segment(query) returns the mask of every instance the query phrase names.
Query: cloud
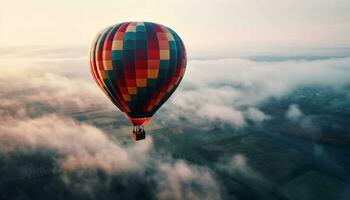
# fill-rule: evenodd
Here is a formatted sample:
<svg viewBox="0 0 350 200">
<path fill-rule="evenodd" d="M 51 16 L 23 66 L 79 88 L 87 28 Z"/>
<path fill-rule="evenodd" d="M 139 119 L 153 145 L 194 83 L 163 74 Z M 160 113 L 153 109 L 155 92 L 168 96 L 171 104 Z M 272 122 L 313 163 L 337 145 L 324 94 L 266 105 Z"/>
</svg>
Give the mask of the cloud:
<svg viewBox="0 0 350 200">
<path fill-rule="evenodd" d="M 296 124 L 305 130 L 309 131 L 311 133 L 317 133 L 321 131 L 321 128 L 317 126 L 318 125 L 313 122 L 313 116 L 309 115 L 305 115 L 302 111 L 297 104 L 290 104 L 288 108 L 285 115 L 287 119 Z"/>
<path fill-rule="evenodd" d="M 240 153 L 238 153 L 226 158 L 222 158 L 220 162 L 216 164 L 218 168 L 223 170 L 235 177 L 237 177 L 243 181 L 247 182 L 247 184 L 252 184 L 252 182 L 260 182 L 261 185 L 265 185 L 266 186 L 270 184 L 270 182 L 250 166 L 248 160 L 246 156 Z"/>
<path fill-rule="evenodd" d="M 224 163 L 223 161 L 224 165 L 220 167 L 222 167 L 231 173 L 238 174 L 250 177 L 255 176 L 257 176 L 256 172 L 249 166 L 247 162 L 247 158 L 242 154 L 236 154 L 231 157 L 225 162 Z"/>
<path fill-rule="evenodd" d="M 236 110 L 228 108 L 224 106 L 217 105 L 211 104 L 213 105 L 208 104 L 210 105 L 204 105 L 198 109 L 197 115 L 201 116 L 205 116 L 209 123 L 214 122 L 218 122 L 216 121 L 227 123 L 233 123 L 234 125 L 241 126 L 245 123 L 244 120 L 242 113 Z"/>
<path fill-rule="evenodd" d="M 51 152 L 57 157 L 59 167 L 65 172 L 82 174 L 97 170 L 101 170 L 112 178 L 127 174 L 131 174 L 140 180 L 145 180 L 149 183 L 155 183 L 151 187 L 157 191 L 157 197 L 163 199 L 221 199 L 220 185 L 211 169 L 167 156 L 155 150 L 152 138 L 136 144 L 122 144 L 112 136 L 92 125 L 78 122 L 71 118 L 72 112 L 83 111 L 95 108 L 115 109 L 89 77 L 87 65 L 83 63 L 81 58 L 66 60 L 57 55 L 38 62 L 34 60 L 27 63 L 23 60 L 18 65 L 10 66 L 10 55 L 6 55 L 6 59 L 1 60 L 0 77 L 0 154 L 26 151 L 43 150 Z M 184 81 L 170 100 L 158 113 L 155 120 L 168 125 L 174 123 L 180 126 L 194 126 L 200 128 L 210 128 L 218 125 L 222 126 L 243 127 L 249 125 L 250 120 L 254 123 L 261 123 L 274 117 L 259 107 L 270 98 L 282 98 L 300 86 L 317 85 L 329 86 L 340 89 L 348 84 L 350 79 L 349 58 L 307 61 L 256 62 L 240 58 L 214 60 L 197 60 L 189 61 Z M 243 154 L 235 154 L 219 166 L 231 174 L 238 174 L 255 179 L 261 179 L 260 175 L 249 166 L 249 161 Z M 301 119 L 302 126 L 312 121 L 310 117 L 303 115 L 297 105 L 291 105 L 286 115 L 290 119 Z"/>
<path fill-rule="evenodd" d="M 212 174 L 206 168 L 190 166 L 181 160 L 171 164 L 167 163 L 160 163 L 159 168 L 161 173 L 157 175 L 157 180 L 159 180 L 159 184 L 160 186 L 158 196 L 159 199 L 174 199 L 178 200 L 183 199 L 220 199 L 220 191 L 219 187 L 216 182 L 213 178 Z M 198 188 L 194 191 L 193 188 Z"/>
<path fill-rule="evenodd" d="M 150 179 L 156 182 L 157 195 L 161 199 L 220 199 L 220 192 L 218 184 L 213 175 L 208 168 L 189 164 L 182 160 L 160 156 L 153 148 L 152 136 L 147 137 L 147 139 L 137 143 L 126 145 L 122 145 L 99 129 L 93 126 L 87 124 L 79 123 L 70 118 L 56 115 L 45 115 L 35 118 L 18 119 L 14 118 L 0 122 L 0 153 L 4 154 L 15 151 L 34 151 L 39 149 L 52 152 L 57 155 L 58 164 L 63 172 L 78 172 L 82 174 L 91 170 L 99 169 L 111 176 L 117 176 L 129 173 L 137 175 L 140 174 L 147 174 L 147 171 L 151 170 L 155 173 L 146 175 L 146 179 Z M 65 174 L 66 184 L 72 183 Z"/>
<path fill-rule="evenodd" d="M 229 162 L 229 167 L 233 170 L 237 170 L 241 172 L 247 173 L 249 171 L 247 163 L 246 157 L 241 154 L 239 154 L 232 156 L 232 157 Z"/>
<path fill-rule="evenodd" d="M 303 112 L 302 112 L 297 104 L 291 104 L 288 109 L 286 113 L 286 118 L 292 121 L 297 121 L 304 116 Z"/>
<path fill-rule="evenodd" d="M 211 88 L 199 88 L 195 88 L 183 89 L 176 93 L 177 95 L 173 97 L 173 101 L 169 104 L 167 104 L 166 113 L 161 114 L 162 118 L 168 119 L 176 122 L 179 118 L 179 117 L 187 119 L 189 123 L 205 128 L 213 124 L 227 124 L 239 127 L 245 125 L 245 120 L 242 113 L 230 105 L 233 99 L 237 98 L 238 94 L 237 91 L 233 90 L 229 87 Z M 183 87 L 186 87 L 186 82 Z"/>
<path fill-rule="evenodd" d="M 38 115 L 49 112 L 54 113 L 70 113 L 84 110 L 88 110 L 95 107 L 102 107 L 112 109 L 113 105 L 103 94 L 98 88 L 92 80 L 88 80 L 77 77 L 70 77 L 42 67 L 35 67 L 31 68 L 14 66 L 10 68 L 1 68 L 0 81 L 0 87 L 1 91 L 0 98 L 0 118 L 11 116 L 21 117 Z"/>
<path fill-rule="evenodd" d="M 256 123 L 260 123 L 266 120 L 268 120 L 272 118 L 268 115 L 267 115 L 258 109 L 253 107 L 250 107 L 246 112 L 245 114 L 246 118 L 251 120 Z"/>
<path fill-rule="evenodd" d="M 237 127 L 244 126 L 247 119 L 260 121 L 268 120 L 267 114 L 259 110 L 259 106 L 271 98 L 279 99 L 289 94 L 299 87 L 319 85 L 331 87 L 340 90 L 350 82 L 350 69 L 348 66 L 350 62 L 350 58 L 337 58 L 325 60 L 297 60 L 273 62 L 257 62 L 241 58 L 232 58 L 228 59 L 202 60 L 189 61 L 183 82 L 169 102 L 164 107 L 157 118 L 160 121 L 169 119 L 172 123 L 184 119 L 189 123 L 203 127 L 211 127 L 219 122 Z"/>
<path fill-rule="evenodd" d="M 259 109 L 259 105 L 270 98 L 280 98 L 292 92 L 299 87 L 311 85 L 320 85 L 340 88 L 349 83 L 350 73 L 348 65 L 350 57 L 321 60 L 294 60 L 271 62 L 259 62 L 242 58 L 229 58 L 206 60 L 189 60 L 187 70 L 183 82 L 173 96 L 154 117 L 162 123 L 174 122 L 179 124 L 185 119 L 189 124 L 204 128 L 220 125 L 228 125 L 234 127 L 244 127 L 248 119 L 256 123 L 269 120 L 270 116 Z M 0 60 L 1 69 L 0 84 L 2 91 L 1 105 L 4 109 L 0 112 L 8 112 L 13 108 L 11 112 L 23 116 L 26 112 L 38 114 L 38 110 L 26 110 L 24 104 L 33 104 L 38 103 L 43 104 L 57 112 L 64 112 L 100 106 L 110 109 L 115 108 L 97 87 L 91 78 L 87 64 L 83 58 L 82 48 L 51 48 L 37 47 L 32 53 L 29 49 L 17 50 Z M 23 57 L 22 61 L 13 61 L 13 57 L 21 57 L 22 54 L 27 55 Z M 42 62 L 37 59 L 42 55 Z M 62 59 L 69 56 L 70 60 Z M 10 88 L 7 83 L 11 83 Z"/>
<path fill-rule="evenodd" d="M 118 145 L 100 130 L 90 125 L 80 124 L 71 119 L 54 115 L 48 115 L 32 119 L 25 119 L 21 120 L 17 119 L 7 120 L 1 122 L 0 133 L 0 152 L 4 153 L 20 149 L 24 150 L 43 149 L 49 150 L 58 154 L 61 158 L 60 162 L 63 169 L 71 170 L 75 169 L 94 168 L 100 168 L 110 174 L 135 169 L 140 166 L 134 160 L 132 156 L 133 153 L 137 154 L 140 151 L 147 152 L 151 145 L 152 140 L 148 139 L 131 149 L 126 149 Z"/>
<path fill-rule="evenodd" d="M 115 109 L 112 103 L 108 100 L 91 79 L 83 75 L 88 70 L 88 66 L 81 64 L 81 58 L 64 59 L 67 55 L 75 55 L 75 50 L 71 53 L 55 49 L 49 52 L 40 48 L 33 51 L 26 49 L 3 55 L 0 61 L 0 86 L 1 90 L 0 99 L 0 154 L 9 154 L 13 152 L 31 152 L 39 150 L 50 152 L 56 157 L 58 168 L 49 173 L 50 168 L 45 168 L 45 172 L 30 172 L 36 175 L 51 173 L 59 174 L 67 185 L 78 184 L 69 174 L 78 174 L 82 175 L 101 170 L 112 178 L 130 174 L 141 180 L 145 178 L 156 184 L 149 187 L 154 188 L 155 195 L 160 198 L 191 199 L 220 199 L 220 192 L 219 185 L 210 169 L 191 164 L 179 159 L 174 159 L 170 156 L 163 156 L 153 148 L 152 137 L 148 136 L 146 140 L 140 142 L 125 145 L 95 126 L 89 124 L 78 122 L 71 117 L 72 113 L 89 110 L 96 108 Z M 96 189 L 88 182 L 84 187 L 93 193 Z M 17 61 L 10 60 L 17 56 L 24 56 Z M 79 74 L 79 70 L 84 72 Z M 73 65 L 78 62 L 77 66 Z"/>
</svg>

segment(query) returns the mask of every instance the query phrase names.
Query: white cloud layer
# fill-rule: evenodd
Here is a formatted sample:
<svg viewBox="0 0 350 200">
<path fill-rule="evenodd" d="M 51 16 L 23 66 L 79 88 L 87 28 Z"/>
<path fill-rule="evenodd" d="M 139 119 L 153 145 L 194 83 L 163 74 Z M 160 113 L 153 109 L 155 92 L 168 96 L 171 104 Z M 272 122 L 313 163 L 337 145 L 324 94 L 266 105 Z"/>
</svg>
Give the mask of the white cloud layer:
<svg viewBox="0 0 350 200">
<path fill-rule="evenodd" d="M 138 151 L 146 152 L 150 147 L 152 142 L 150 139 L 143 142 L 131 149 L 125 149 L 117 145 L 100 130 L 90 125 L 82 124 L 77 124 L 74 120 L 54 115 L 49 115 L 31 119 L 14 119 L 1 122 L 0 133 L 0 152 L 4 153 L 20 149 L 24 150 L 33 149 L 41 149 L 50 150 L 58 154 L 63 157 L 61 161 L 62 168 L 67 169 L 100 168 L 111 174 L 134 169 L 139 167 L 132 157 L 132 152 L 138 153 Z"/>
<path fill-rule="evenodd" d="M 46 67 L 41 65 L 45 63 L 50 63 L 50 59 L 44 57 L 42 63 L 31 60 L 27 63 L 21 60 L 18 66 L 9 67 L 9 59 L 0 60 L 0 86 L 1 90 L 0 99 L 0 155 L 15 151 L 25 151 L 40 150 L 52 152 L 57 156 L 60 169 L 66 172 L 76 172 L 83 173 L 90 170 L 100 169 L 112 176 L 126 173 L 145 174 L 147 169 L 151 168 L 155 173 L 146 177 L 155 181 L 158 198 L 167 199 L 220 199 L 220 190 L 217 182 L 209 169 L 190 164 L 182 160 L 161 157 L 154 149 L 152 139 L 149 135 L 144 141 L 129 145 L 123 145 L 99 129 L 91 125 L 77 122 L 69 116 L 72 112 L 87 110 L 98 107 L 104 107 L 111 110 L 115 108 L 92 81 L 91 79 L 83 78 L 81 74 L 69 73 L 78 69 L 59 69 L 68 62 L 71 66 L 75 61 L 58 60 Z M 82 70 L 87 70 L 87 66 L 83 69 L 81 63 L 77 68 Z M 8 55 L 8 59 L 14 55 Z M 65 183 L 69 184 L 69 180 Z"/>
<path fill-rule="evenodd" d="M 236 58 L 230 59 L 206 60 L 197 60 L 188 62 L 187 70 L 182 85 L 171 99 L 170 103 L 166 105 L 160 119 L 165 119 L 169 118 L 173 121 L 182 118 L 188 119 L 189 123 L 206 126 L 212 122 L 218 122 L 230 124 L 236 127 L 243 126 L 246 120 L 250 119 L 257 122 L 261 122 L 269 119 L 268 115 L 258 109 L 259 104 L 272 97 L 279 98 L 289 94 L 299 87 L 316 85 L 333 87 L 338 89 L 350 83 L 350 58 L 341 58 L 325 60 L 305 61 L 258 62 Z"/>
<path fill-rule="evenodd" d="M 220 199 L 220 191 L 219 186 L 209 169 L 189 164 L 182 160 L 164 159 L 158 156 L 152 157 L 153 145 L 152 139 L 149 135 L 146 140 L 127 146 L 123 146 L 100 130 L 90 125 L 78 123 L 69 118 L 55 115 L 47 115 L 36 118 L 26 119 L 9 119 L 0 122 L 0 154 L 7 153 L 13 151 L 27 151 L 40 149 L 46 151 L 50 151 L 58 154 L 60 168 L 64 171 L 78 171 L 82 173 L 87 170 L 101 169 L 111 176 L 126 173 L 131 173 L 142 174 L 151 166 L 155 171 L 155 175 L 148 175 L 147 179 L 151 179 L 156 182 L 157 195 L 161 199 Z"/>
<path fill-rule="evenodd" d="M 288 94 L 300 86 L 315 85 L 321 85 L 339 88 L 349 83 L 350 77 L 350 58 L 337 58 L 325 60 L 305 61 L 258 62 L 240 58 L 230 58 L 232 59 L 202 60 L 190 60 L 182 83 L 171 99 L 162 108 L 156 115 L 158 119 L 176 121 L 183 118 L 188 119 L 189 123 L 205 128 L 214 124 L 226 124 L 235 127 L 243 127 L 249 119 L 255 123 L 261 123 L 271 118 L 268 114 L 259 110 L 259 104 L 271 97 L 279 98 Z M 112 110 L 114 107 L 98 88 L 90 77 L 87 63 L 82 63 L 82 48 L 75 48 L 64 51 L 60 48 L 36 48 L 32 51 L 25 49 L 19 51 L 14 49 L 12 53 L 3 54 L 0 61 L 1 69 L 0 80 L 2 113 L 21 115 L 37 113 L 37 110 L 28 110 L 25 105 L 30 104 L 41 103 L 58 112 L 68 112 L 87 109 L 96 106 L 102 106 Z M 14 61 L 17 57 L 21 58 Z"/>
<path fill-rule="evenodd" d="M 84 110 L 99 106 L 114 110 L 112 105 L 94 83 L 83 74 L 88 72 L 87 64 L 82 64 L 80 59 L 76 60 L 61 60 L 58 55 L 54 61 L 47 57 L 41 62 L 31 61 L 27 63 L 23 59 L 17 67 L 11 56 L 0 60 L 0 152 L 5 153 L 20 150 L 44 149 L 54 152 L 59 156 L 59 164 L 62 169 L 70 171 L 85 169 L 101 169 L 107 173 L 113 175 L 131 171 L 143 170 L 147 166 L 154 166 L 157 172 L 151 178 L 158 181 L 157 187 L 159 198 L 167 199 L 171 198 L 180 199 L 220 199 L 219 185 L 209 169 L 189 164 L 182 160 L 166 159 L 152 155 L 154 151 L 151 137 L 138 144 L 125 147 L 99 129 L 91 125 L 79 123 L 66 116 L 75 109 Z M 159 112 L 157 119 L 167 123 L 179 120 L 183 118 L 188 119 L 187 124 L 205 128 L 218 124 L 240 127 L 244 126 L 250 121 L 261 123 L 271 118 L 269 114 L 259 110 L 259 104 L 271 97 L 279 98 L 292 92 L 295 88 L 308 85 L 322 85 L 340 88 L 348 84 L 350 79 L 350 58 L 309 61 L 257 62 L 239 58 L 232 59 L 189 61 L 184 81 L 170 101 Z M 235 173 L 255 174 L 247 165 L 247 159 L 242 155 L 234 155 L 226 164 Z M 291 119 L 305 118 L 296 105 L 291 105 L 286 116 Z M 77 62 L 77 68 L 70 68 L 65 65 L 72 66 Z M 32 105 L 42 105 L 37 107 Z"/>
</svg>

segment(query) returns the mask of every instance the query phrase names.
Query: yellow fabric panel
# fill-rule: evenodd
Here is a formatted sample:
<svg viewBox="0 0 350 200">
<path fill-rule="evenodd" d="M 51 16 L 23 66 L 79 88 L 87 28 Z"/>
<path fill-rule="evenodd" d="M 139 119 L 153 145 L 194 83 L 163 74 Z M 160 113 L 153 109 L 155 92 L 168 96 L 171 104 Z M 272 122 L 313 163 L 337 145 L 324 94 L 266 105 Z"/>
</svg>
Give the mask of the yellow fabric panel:
<svg viewBox="0 0 350 200">
<path fill-rule="evenodd" d="M 153 79 L 158 77 L 158 69 L 148 69 L 147 72 L 147 77 L 149 78 L 153 78 Z"/>
<path fill-rule="evenodd" d="M 103 63 L 104 69 L 107 70 L 112 70 L 113 69 L 112 66 L 112 61 L 110 60 L 104 60 Z"/>
<path fill-rule="evenodd" d="M 123 50 L 123 41 L 121 40 L 114 40 L 112 43 L 112 50 Z"/>
<path fill-rule="evenodd" d="M 147 85 L 147 79 L 136 79 L 136 83 L 137 87 L 146 87 Z"/>
<path fill-rule="evenodd" d="M 136 32 L 136 23 L 130 23 L 127 28 L 125 32 Z"/>
<path fill-rule="evenodd" d="M 170 55 L 169 50 L 160 50 L 160 60 L 169 60 L 170 59 Z"/>
<path fill-rule="evenodd" d="M 129 93 L 129 94 L 133 95 L 137 94 L 137 88 L 135 87 L 127 87 L 127 89 Z"/>
</svg>

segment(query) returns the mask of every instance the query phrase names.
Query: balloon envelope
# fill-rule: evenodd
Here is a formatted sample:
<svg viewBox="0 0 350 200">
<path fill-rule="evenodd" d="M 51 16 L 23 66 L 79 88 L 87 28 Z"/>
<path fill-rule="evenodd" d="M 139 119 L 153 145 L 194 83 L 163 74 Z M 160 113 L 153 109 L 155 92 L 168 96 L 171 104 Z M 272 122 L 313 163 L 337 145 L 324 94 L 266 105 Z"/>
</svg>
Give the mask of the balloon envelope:
<svg viewBox="0 0 350 200">
<path fill-rule="evenodd" d="M 90 70 L 95 81 L 102 90 L 117 107 L 128 116 L 133 125 L 141 125 L 149 121 L 152 116 L 171 95 L 175 90 L 181 81 L 185 71 L 186 65 L 186 51 L 183 43 L 179 36 L 171 29 L 159 24 L 147 22 L 125 22 L 108 27 L 98 33 L 92 44 L 90 52 Z"/>
</svg>

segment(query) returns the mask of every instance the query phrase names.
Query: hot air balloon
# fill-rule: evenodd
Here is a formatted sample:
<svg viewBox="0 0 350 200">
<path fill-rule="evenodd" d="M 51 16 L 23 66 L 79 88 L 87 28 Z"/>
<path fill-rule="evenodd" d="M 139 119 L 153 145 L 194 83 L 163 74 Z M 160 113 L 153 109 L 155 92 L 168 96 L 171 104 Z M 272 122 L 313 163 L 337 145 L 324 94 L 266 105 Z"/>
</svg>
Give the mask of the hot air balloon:
<svg viewBox="0 0 350 200">
<path fill-rule="evenodd" d="M 171 29 L 165 26 L 159 24 L 148 22 L 126 22 L 107 27 L 97 34 L 92 44 L 90 52 L 90 71 L 95 81 L 100 88 L 109 98 L 117 108 L 125 114 L 133 125 L 133 136 L 134 140 L 140 140 L 145 138 L 145 131 L 143 125 L 147 123 L 155 113 L 169 98 L 176 89 L 181 81 L 185 72 L 186 66 L 186 52 L 184 44 L 178 35 Z"/>
</svg>

